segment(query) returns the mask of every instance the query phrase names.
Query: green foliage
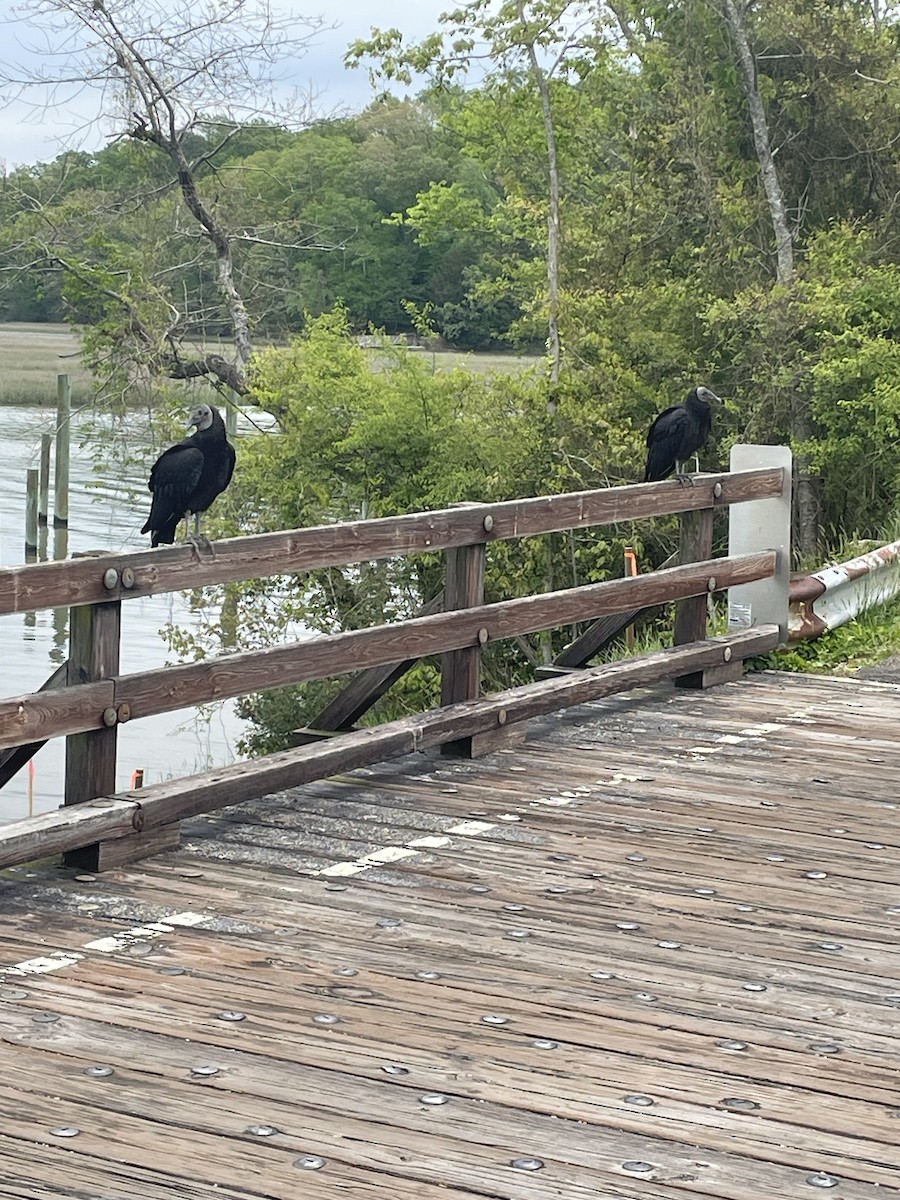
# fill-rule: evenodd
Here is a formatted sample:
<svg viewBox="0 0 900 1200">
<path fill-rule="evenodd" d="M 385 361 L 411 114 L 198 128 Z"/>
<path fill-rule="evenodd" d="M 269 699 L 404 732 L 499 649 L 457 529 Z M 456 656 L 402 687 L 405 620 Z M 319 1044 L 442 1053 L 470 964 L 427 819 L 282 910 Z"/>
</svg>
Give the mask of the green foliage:
<svg viewBox="0 0 900 1200">
<path fill-rule="evenodd" d="M 865 612 L 858 618 L 813 640 L 799 643 L 782 651 L 775 652 L 759 664 L 770 669 L 798 672 L 842 675 L 854 672 L 860 668 L 875 665 L 887 657 L 900 654 L 900 599 L 891 603 Z"/>
<path fill-rule="evenodd" d="M 345 309 L 313 319 L 287 349 L 267 349 L 254 362 L 254 392 L 259 403 L 277 415 L 281 433 L 242 439 L 240 469 L 230 493 L 242 531 L 301 526 L 447 507 L 461 501 L 492 501 L 598 485 L 614 452 L 612 415 L 592 421 L 587 396 L 565 395 L 560 410 L 565 416 L 555 431 L 548 420 L 544 385 L 531 374 L 482 376 L 463 370 L 435 374 L 422 356 L 385 341 L 376 363 L 355 343 Z M 291 625 L 318 632 L 357 628 L 414 615 L 443 585 L 443 556 L 425 554 L 393 561 L 325 570 L 243 590 L 240 611 L 252 638 L 280 635 Z M 629 532 L 592 531 L 583 535 L 501 541 L 488 546 L 485 590 L 488 601 L 561 587 L 621 573 L 622 546 Z M 327 693 L 318 687 L 295 689 L 287 696 L 250 699 L 241 709 L 260 729 L 248 743 L 259 749 L 311 717 Z M 531 669 L 572 635 L 562 630 L 553 640 L 537 637 L 491 647 L 485 658 L 485 684 L 491 691 L 529 678 Z M 371 716 L 397 715 L 435 702 L 439 691 L 435 665 L 426 663 L 407 675 Z M 593 442 L 587 455 L 581 443 L 588 431 Z"/>
</svg>

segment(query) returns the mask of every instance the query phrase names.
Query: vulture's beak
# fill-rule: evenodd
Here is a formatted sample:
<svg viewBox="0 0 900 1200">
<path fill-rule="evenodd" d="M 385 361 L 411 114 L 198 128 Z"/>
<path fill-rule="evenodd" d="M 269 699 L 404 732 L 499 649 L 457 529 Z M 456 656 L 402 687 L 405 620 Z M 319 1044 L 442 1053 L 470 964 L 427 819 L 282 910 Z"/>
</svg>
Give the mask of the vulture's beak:
<svg viewBox="0 0 900 1200">
<path fill-rule="evenodd" d="M 704 387 L 698 388 L 698 396 L 702 399 L 710 403 L 716 403 L 724 406 L 725 401 L 710 389 Z"/>
</svg>

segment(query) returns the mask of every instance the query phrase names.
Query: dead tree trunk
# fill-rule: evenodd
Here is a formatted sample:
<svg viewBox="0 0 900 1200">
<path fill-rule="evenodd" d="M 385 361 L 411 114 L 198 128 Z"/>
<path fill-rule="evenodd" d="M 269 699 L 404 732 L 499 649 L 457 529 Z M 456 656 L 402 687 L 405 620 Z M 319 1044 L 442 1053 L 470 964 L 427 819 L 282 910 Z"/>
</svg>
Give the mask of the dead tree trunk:
<svg viewBox="0 0 900 1200">
<path fill-rule="evenodd" d="M 723 0 L 723 17 L 734 45 L 748 108 L 756 154 L 774 236 L 776 255 L 776 284 L 790 290 L 795 284 L 794 257 L 794 232 L 789 219 L 773 151 L 762 95 L 759 86 L 756 61 L 747 33 L 745 18 L 748 5 L 734 0 Z M 796 548 L 803 557 L 812 559 L 817 555 L 819 540 L 820 484 L 813 471 L 811 455 L 806 448 L 814 433 L 808 402 L 801 390 L 794 388 L 790 405 L 790 434 L 795 447 L 796 493 Z"/>
</svg>

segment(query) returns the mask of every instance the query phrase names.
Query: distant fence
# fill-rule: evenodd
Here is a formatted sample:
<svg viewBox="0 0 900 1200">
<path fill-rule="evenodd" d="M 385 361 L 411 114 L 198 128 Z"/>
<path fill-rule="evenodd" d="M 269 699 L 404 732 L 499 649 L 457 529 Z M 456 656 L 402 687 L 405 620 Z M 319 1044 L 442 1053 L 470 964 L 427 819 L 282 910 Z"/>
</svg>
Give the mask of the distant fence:
<svg viewBox="0 0 900 1200">
<path fill-rule="evenodd" d="M 714 511 L 789 495 L 790 470 L 782 465 L 695 477 L 692 487 L 674 481 L 483 504 L 466 504 L 444 510 L 224 540 L 207 553 L 183 546 L 134 553 L 104 554 L 0 570 L 0 615 L 64 606 L 70 607 L 70 647 L 64 687 L 56 677 L 37 692 L 0 701 L 0 748 L 11 771 L 48 738 L 67 737 L 65 804 L 61 810 L 0 827 L 0 867 L 64 851 L 73 861 L 99 870 L 176 844 L 180 819 L 414 750 L 440 745 L 447 754 L 475 755 L 495 746 L 532 717 L 632 687 L 671 678 L 696 686 L 739 672 L 742 659 L 770 650 L 779 642 L 779 627 L 769 622 L 720 637 L 707 638 L 707 600 L 712 592 L 773 579 L 784 566 L 769 519 L 761 543 L 713 560 L 711 556 Z M 446 561 L 442 608 L 412 619 L 132 674 L 118 670 L 123 602 L 151 594 L 440 550 Z M 330 716 L 341 732 L 322 739 L 313 730 L 292 750 L 199 775 L 115 794 L 117 726 L 123 722 L 252 692 L 360 671 Z M 648 518 L 681 513 L 679 565 L 645 575 L 484 604 L 485 546 L 493 541 Z M 488 642 L 675 601 L 674 645 L 668 650 L 542 680 L 489 697 L 481 696 L 481 652 Z M 441 708 L 362 730 L 349 728 L 407 666 L 429 655 L 442 655 Z"/>
</svg>

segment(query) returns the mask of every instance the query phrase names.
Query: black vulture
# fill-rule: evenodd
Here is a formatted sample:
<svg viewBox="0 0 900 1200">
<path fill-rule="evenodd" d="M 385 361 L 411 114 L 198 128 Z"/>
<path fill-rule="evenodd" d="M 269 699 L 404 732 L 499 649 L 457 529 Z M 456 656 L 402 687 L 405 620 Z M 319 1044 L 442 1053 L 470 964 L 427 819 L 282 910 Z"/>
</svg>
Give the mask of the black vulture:
<svg viewBox="0 0 900 1200">
<path fill-rule="evenodd" d="M 177 524 L 190 513 L 195 517 L 194 542 L 204 541 L 200 532 L 200 517 L 229 484 L 235 466 L 235 450 L 227 440 L 224 423 L 218 409 L 201 403 L 193 412 L 188 422 L 188 427 L 196 426 L 196 432 L 166 450 L 156 461 L 150 473 L 148 487 L 153 496 L 149 516 L 140 533 L 151 532 L 151 546 L 174 543 Z"/>
<path fill-rule="evenodd" d="M 674 471 L 680 482 L 690 481 L 683 471 L 684 464 L 704 447 L 711 431 L 711 402 L 721 403 L 720 398 L 708 388 L 701 386 L 690 391 L 683 403 L 668 407 L 656 417 L 649 429 L 646 440 L 648 450 L 644 482 L 663 480 Z"/>
</svg>

